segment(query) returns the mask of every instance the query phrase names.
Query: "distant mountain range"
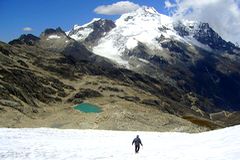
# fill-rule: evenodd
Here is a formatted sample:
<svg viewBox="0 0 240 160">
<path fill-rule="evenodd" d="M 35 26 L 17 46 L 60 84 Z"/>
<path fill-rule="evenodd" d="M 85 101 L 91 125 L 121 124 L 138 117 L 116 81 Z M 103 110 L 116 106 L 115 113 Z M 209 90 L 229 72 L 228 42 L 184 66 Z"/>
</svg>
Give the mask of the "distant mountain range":
<svg viewBox="0 0 240 160">
<path fill-rule="evenodd" d="M 65 32 L 61 28 L 53 29 L 46 29 L 39 37 L 29 34 L 9 42 L 9 45 L 2 43 L 0 49 L 3 59 L 8 59 L 9 63 L 2 66 L 1 70 L 2 74 L 1 83 L 8 92 L 1 93 L 1 98 L 5 100 L 7 96 L 12 95 L 16 96 L 26 103 L 33 105 L 37 105 L 36 99 L 41 101 L 41 97 L 45 97 L 43 103 L 48 103 L 47 101 L 51 99 L 63 100 L 62 97 L 45 94 L 45 85 L 40 85 L 45 82 L 51 84 L 54 79 L 45 78 L 34 83 L 44 90 L 42 94 L 34 90 L 30 95 L 22 94 L 20 90 L 26 90 L 26 93 L 30 93 L 27 85 L 21 84 L 16 80 L 12 79 L 10 75 L 15 75 L 14 70 L 11 71 L 5 68 L 7 66 L 13 69 L 24 70 L 24 73 L 16 76 L 22 76 L 29 71 L 36 73 L 31 66 L 39 67 L 49 73 L 53 73 L 65 79 L 75 79 L 82 75 L 87 75 L 102 76 L 117 81 L 121 81 L 132 87 L 136 87 L 147 92 L 153 96 L 158 98 L 144 100 L 138 97 L 119 97 L 136 103 L 140 102 L 144 104 L 157 107 L 162 111 L 194 121 L 196 117 L 214 123 L 221 125 L 231 125 L 240 123 L 238 116 L 240 108 L 240 49 L 232 43 L 224 40 L 207 23 L 184 20 L 178 20 L 159 13 L 153 8 L 149 7 L 143 7 L 133 12 L 124 14 L 114 22 L 110 20 L 102 19 L 94 19 L 90 22 L 82 26 L 76 25 L 69 31 Z M 20 88 L 19 92 L 11 90 L 5 85 L 10 82 Z M 69 93 L 73 92 L 71 88 L 59 82 Z M 31 97 L 31 103 L 27 101 L 27 96 Z M 10 60 L 14 56 L 17 61 Z M 59 92 L 63 95 L 63 91 L 59 88 Z M 6 100 L 14 101 L 14 98 Z M 20 56 L 23 51 L 24 57 Z M 25 79 L 26 83 L 29 81 Z"/>
</svg>

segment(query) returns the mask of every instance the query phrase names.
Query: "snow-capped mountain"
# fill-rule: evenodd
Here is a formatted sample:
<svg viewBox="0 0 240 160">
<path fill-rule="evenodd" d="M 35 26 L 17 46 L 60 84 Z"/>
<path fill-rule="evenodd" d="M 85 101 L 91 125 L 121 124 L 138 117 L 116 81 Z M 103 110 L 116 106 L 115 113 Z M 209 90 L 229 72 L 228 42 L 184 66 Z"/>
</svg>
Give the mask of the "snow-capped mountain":
<svg viewBox="0 0 240 160">
<path fill-rule="evenodd" d="M 213 98 L 215 102 L 220 105 L 234 105 L 232 104 L 225 104 L 225 99 L 235 99 L 234 106 L 237 107 L 239 94 L 237 90 L 234 94 L 230 88 L 240 87 L 237 83 L 238 79 L 240 80 L 239 72 L 240 49 L 233 44 L 222 39 L 207 23 L 187 20 L 180 20 L 158 13 L 153 7 L 142 7 L 137 10 L 129 13 L 124 14 L 114 22 L 108 20 L 96 19 L 85 25 L 79 26 L 75 26 L 71 31 L 67 32 L 68 36 L 83 44 L 94 53 L 101 56 L 109 59 L 113 62 L 123 67 L 142 74 L 146 74 L 155 78 L 160 79 L 173 86 L 188 91 L 193 91 L 201 95 Z M 236 74 L 239 76 L 234 76 Z"/>
<path fill-rule="evenodd" d="M 222 50 L 233 50 L 235 46 L 231 43 L 225 41 L 206 23 L 197 22 L 185 20 L 180 21 L 159 13 L 153 7 L 143 7 L 131 13 L 124 14 L 114 23 L 110 21 L 98 19 L 95 19 L 89 23 L 82 26 L 75 25 L 72 31 L 68 33 L 70 37 L 78 41 L 83 41 L 89 39 L 89 36 L 97 29 L 102 29 L 100 36 L 98 33 L 97 43 L 91 46 L 92 51 L 96 54 L 110 59 L 129 68 L 134 67 L 129 62 L 130 57 L 125 55 L 129 53 L 140 44 L 144 44 L 151 52 L 150 55 L 160 57 L 170 63 L 175 62 L 178 57 L 172 57 L 167 52 L 163 52 L 165 48 L 169 48 L 169 46 L 166 47 L 166 42 L 173 41 L 177 41 L 182 43 L 188 47 L 194 46 L 210 51 L 217 49 Z M 148 63 L 150 58 L 138 57 L 140 61 Z M 96 23 L 101 24 L 96 27 Z M 141 60 L 145 59 L 145 61 Z"/>
<path fill-rule="evenodd" d="M 157 39 L 161 37 L 162 34 L 165 37 L 184 40 L 175 32 L 171 29 L 167 30 L 165 28 L 172 28 L 172 22 L 171 18 L 160 14 L 153 8 L 143 7 L 134 12 L 122 15 L 116 22 L 116 27 L 112 30 L 104 37 L 99 41 L 98 45 L 93 48 L 93 52 L 100 55 L 105 56 L 111 59 L 116 60 L 116 55 L 119 59 L 123 59 L 123 53 L 129 51 L 133 50 L 135 48 L 141 43 L 147 46 L 150 50 L 155 51 L 159 51 L 163 49 L 159 44 Z M 165 54 L 161 54 L 167 59 L 169 55 Z M 125 58 L 126 64 L 129 60 Z"/>
</svg>

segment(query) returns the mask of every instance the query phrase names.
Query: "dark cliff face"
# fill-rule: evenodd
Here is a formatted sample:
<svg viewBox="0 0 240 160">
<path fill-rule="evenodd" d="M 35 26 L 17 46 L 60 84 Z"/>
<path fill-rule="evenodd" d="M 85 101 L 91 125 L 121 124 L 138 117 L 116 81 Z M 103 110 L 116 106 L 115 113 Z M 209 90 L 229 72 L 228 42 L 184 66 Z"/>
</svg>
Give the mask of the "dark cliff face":
<svg viewBox="0 0 240 160">
<path fill-rule="evenodd" d="M 201 23 L 199 26 L 199 30 L 194 34 L 194 38 L 200 42 L 209 46 L 214 49 L 225 51 L 229 51 L 231 54 L 232 50 L 236 47 L 230 42 L 227 42 L 220 37 L 209 25 L 210 24 L 205 23 Z"/>
<path fill-rule="evenodd" d="M 82 41 L 88 46 L 90 46 L 95 43 L 102 37 L 107 33 L 112 30 L 112 29 L 116 27 L 115 23 L 112 20 L 100 19 L 84 27 L 81 27 L 77 29 L 73 30 L 69 32 L 69 36 L 76 34 L 80 31 L 86 29 L 86 28 L 91 29 L 92 29 L 92 32 Z"/>
<path fill-rule="evenodd" d="M 72 42 L 74 43 L 70 43 L 63 49 L 62 53 L 66 56 L 70 58 L 75 61 L 90 61 L 90 56 L 94 53 L 91 53 L 88 49 L 87 51 L 86 47 L 78 42 Z"/>
<path fill-rule="evenodd" d="M 110 20 L 108 20 L 100 19 L 100 20 L 95 22 L 88 27 L 91 27 L 93 30 L 93 32 L 89 34 L 89 36 L 85 39 L 86 43 L 94 43 L 105 34 L 111 30 L 116 26 L 114 22 Z"/>
<path fill-rule="evenodd" d="M 233 54 L 235 49 L 239 50 L 233 43 L 229 42 L 227 42 L 221 37 L 210 27 L 208 23 L 202 23 L 195 25 L 189 26 L 187 27 L 180 23 L 179 23 L 175 25 L 174 28 L 178 33 L 179 35 L 183 37 L 191 35 L 191 36 L 201 43 L 206 45 L 215 50 L 222 51 L 222 52 L 226 51 L 229 53 Z"/>
<path fill-rule="evenodd" d="M 64 31 L 59 27 L 55 29 L 51 28 L 48 28 L 44 30 L 45 31 L 41 33 L 40 37 L 43 36 L 51 35 L 54 34 L 58 35 L 58 34 L 62 35 L 60 34 L 66 35 Z"/>
<path fill-rule="evenodd" d="M 21 44 L 19 45 L 24 44 L 30 45 L 32 46 L 36 44 L 40 39 L 40 38 L 35 36 L 31 34 L 25 34 L 21 35 L 18 39 L 15 39 L 9 42 L 9 44 L 14 45 Z"/>
<path fill-rule="evenodd" d="M 195 92 L 205 97 L 208 97 L 214 101 L 215 105 L 223 109 L 228 110 L 240 110 L 240 86 L 239 82 L 240 80 L 240 76 L 239 72 L 234 72 L 236 71 L 231 72 L 228 74 L 223 73 L 222 71 L 218 69 L 218 66 L 222 65 L 222 67 L 227 68 L 231 67 L 236 69 L 236 70 L 240 71 L 240 65 L 238 64 L 228 64 L 222 63 L 225 61 L 223 57 L 219 60 L 220 59 L 215 57 L 209 56 L 208 56 L 203 59 L 198 61 L 195 65 L 191 67 L 191 70 L 194 76 L 192 80 L 192 86 L 195 86 Z"/>
</svg>

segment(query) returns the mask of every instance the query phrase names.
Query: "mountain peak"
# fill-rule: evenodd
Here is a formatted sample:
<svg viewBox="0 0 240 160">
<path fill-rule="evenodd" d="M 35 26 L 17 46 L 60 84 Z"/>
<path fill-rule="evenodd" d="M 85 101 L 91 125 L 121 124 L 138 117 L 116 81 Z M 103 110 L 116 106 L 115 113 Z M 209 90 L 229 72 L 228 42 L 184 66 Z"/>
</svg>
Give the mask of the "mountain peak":
<svg viewBox="0 0 240 160">
<path fill-rule="evenodd" d="M 91 21 L 83 25 L 81 25 L 75 24 L 73 28 L 73 30 L 77 30 L 81 28 L 87 27 L 93 23 L 97 21 L 102 20 L 101 18 L 93 18 Z"/>
<path fill-rule="evenodd" d="M 146 17 L 151 16 L 149 17 L 154 16 L 159 16 L 160 14 L 155 8 L 146 6 L 142 6 L 144 7 L 141 7 L 134 11 L 128 13 L 122 14 L 125 15 L 129 15 L 142 17 Z"/>
<path fill-rule="evenodd" d="M 51 28 L 46 29 L 44 32 L 42 32 L 40 37 L 54 34 L 58 35 L 59 34 L 65 34 L 65 32 L 59 27 L 55 29 Z"/>
<path fill-rule="evenodd" d="M 142 13 L 155 14 L 159 14 L 157 10 L 153 7 L 144 6 L 140 8 L 135 11 L 135 12 Z"/>
<path fill-rule="evenodd" d="M 171 17 L 161 14 L 155 9 L 155 8 L 151 7 L 144 6 L 132 12 L 124 14 L 116 21 L 116 25 L 126 25 L 126 23 L 132 24 L 132 23 L 140 25 L 147 25 L 153 23 L 154 23 L 154 26 L 158 26 L 159 27 L 162 25 L 169 24 L 173 21 Z"/>
<path fill-rule="evenodd" d="M 104 19 L 96 18 L 95 18 L 89 22 L 81 26 L 79 25 L 74 25 L 73 29 L 65 33 L 69 36 L 74 39 L 78 41 L 90 41 L 92 42 L 104 35 L 108 32 L 113 28 L 115 27 L 115 23 L 113 21 Z"/>
<path fill-rule="evenodd" d="M 21 44 L 34 45 L 39 39 L 39 38 L 31 34 L 27 34 L 26 36 L 26 34 L 22 34 L 18 39 L 15 39 L 9 42 L 9 44 L 13 45 L 16 44 Z"/>
</svg>

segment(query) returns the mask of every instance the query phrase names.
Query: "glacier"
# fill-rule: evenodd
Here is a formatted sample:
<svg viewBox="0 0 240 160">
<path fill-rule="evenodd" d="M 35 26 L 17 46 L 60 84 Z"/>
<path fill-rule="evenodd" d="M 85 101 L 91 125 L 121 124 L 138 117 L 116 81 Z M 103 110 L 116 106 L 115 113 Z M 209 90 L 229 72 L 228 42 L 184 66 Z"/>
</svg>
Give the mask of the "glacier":
<svg viewBox="0 0 240 160">
<path fill-rule="evenodd" d="M 104 159 L 121 160 L 125 159 L 152 160 L 160 160 L 158 159 L 172 160 L 238 160 L 240 156 L 240 125 L 233 127 L 195 134 L 171 132 L 155 132 L 133 131 L 117 131 L 95 130 L 60 129 L 40 128 L 31 129 L 31 128 L 14 129 L 8 128 L 0 128 L 0 160 L 26 160 L 30 159 L 39 160 L 51 160 L 55 159 L 60 160 L 66 159 L 71 160 L 79 159 L 90 160 Z M 137 134 L 139 135 L 143 143 L 139 153 L 135 155 L 134 148 L 131 143 Z"/>
</svg>

